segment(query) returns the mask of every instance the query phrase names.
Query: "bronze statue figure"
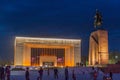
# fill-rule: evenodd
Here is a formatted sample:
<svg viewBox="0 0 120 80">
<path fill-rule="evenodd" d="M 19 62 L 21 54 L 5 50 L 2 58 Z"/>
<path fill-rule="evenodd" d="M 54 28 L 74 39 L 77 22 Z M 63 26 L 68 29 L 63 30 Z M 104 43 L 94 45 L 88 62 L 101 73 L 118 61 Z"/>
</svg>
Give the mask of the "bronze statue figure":
<svg viewBox="0 0 120 80">
<path fill-rule="evenodd" d="M 94 24 L 95 28 L 101 26 L 102 24 L 102 16 L 98 10 L 96 10 L 96 14 L 94 18 L 95 18 Z"/>
</svg>

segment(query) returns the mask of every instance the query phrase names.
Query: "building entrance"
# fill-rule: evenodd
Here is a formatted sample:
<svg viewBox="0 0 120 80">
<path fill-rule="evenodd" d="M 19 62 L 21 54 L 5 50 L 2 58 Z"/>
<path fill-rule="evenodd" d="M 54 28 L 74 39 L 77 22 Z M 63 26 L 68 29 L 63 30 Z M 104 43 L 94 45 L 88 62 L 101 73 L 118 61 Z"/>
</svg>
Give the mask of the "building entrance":
<svg viewBox="0 0 120 80">
<path fill-rule="evenodd" d="M 47 67 L 51 67 L 54 66 L 54 62 L 43 62 L 43 66 Z"/>
<path fill-rule="evenodd" d="M 40 66 L 38 65 L 43 66 L 47 65 L 46 66 L 48 65 L 49 66 L 62 66 L 60 65 L 64 66 L 65 62 L 65 58 L 64 60 L 65 56 L 65 48 L 31 48 L 31 66 Z"/>
<path fill-rule="evenodd" d="M 45 67 L 52 66 L 57 66 L 57 57 L 55 56 L 40 56 L 40 66 L 47 66 Z"/>
</svg>

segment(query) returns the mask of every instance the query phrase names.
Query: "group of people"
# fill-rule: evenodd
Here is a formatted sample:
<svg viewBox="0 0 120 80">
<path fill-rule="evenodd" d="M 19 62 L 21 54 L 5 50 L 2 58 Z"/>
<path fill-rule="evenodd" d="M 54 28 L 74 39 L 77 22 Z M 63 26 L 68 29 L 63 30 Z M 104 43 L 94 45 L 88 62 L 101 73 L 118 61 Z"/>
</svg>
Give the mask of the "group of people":
<svg viewBox="0 0 120 80">
<path fill-rule="evenodd" d="M 103 78 L 103 80 L 113 80 L 113 73 L 110 71 L 109 75 L 108 73 L 104 73 Z M 92 75 L 93 79 L 91 80 L 97 80 L 99 72 L 97 68 L 97 71 L 93 66 L 92 71 Z"/>
<path fill-rule="evenodd" d="M 5 69 L 2 65 L 0 68 L 0 80 L 10 80 L 10 66 L 6 66 Z"/>
<path fill-rule="evenodd" d="M 111 70 L 109 74 L 105 74 L 103 77 L 103 80 L 113 80 L 113 72 L 112 74 Z"/>
<path fill-rule="evenodd" d="M 43 71 L 44 71 L 42 67 L 41 66 L 38 72 L 39 73 L 39 77 L 37 77 L 37 80 L 42 80 L 43 78 Z M 66 67 L 64 71 L 65 79 L 65 80 L 69 80 L 69 76 L 68 67 Z M 58 76 L 59 72 L 57 68 L 55 68 L 53 69 L 54 73 L 54 79 L 58 79 L 59 77 Z M 25 78 L 26 80 L 30 80 L 29 75 L 30 77 L 29 72 L 29 68 L 27 66 L 25 74 Z M 76 80 L 76 75 L 75 77 L 74 69 L 72 72 L 72 76 L 73 80 Z M 49 73 L 49 67 L 47 71 L 48 77 L 49 75 L 50 71 Z"/>
<path fill-rule="evenodd" d="M 92 72 L 91 76 L 92 76 L 91 80 L 97 80 L 98 75 L 98 71 L 93 68 L 92 67 Z M 40 67 L 39 71 L 38 69 L 39 77 L 37 77 L 37 80 L 43 80 L 43 71 L 44 71 L 42 67 Z M 58 74 L 59 76 L 59 72 L 57 68 L 55 68 L 53 69 L 54 75 L 54 79 L 57 80 L 59 78 Z M 65 79 L 63 80 L 69 80 L 69 73 L 68 68 L 67 66 L 64 70 Z M 26 70 L 25 75 L 26 80 L 30 80 L 29 75 L 29 69 L 27 66 Z M 104 75 L 103 80 L 112 80 L 112 72 L 110 72 L 110 77 L 109 78 L 105 76 Z M 72 70 L 72 74 L 71 77 L 72 75 L 72 80 L 76 80 L 76 77 L 74 69 Z M 48 67 L 47 71 L 48 77 L 50 73 L 49 71 L 50 71 Z M 83 71 L 83 76 L 85 74 Z"/>
<path fill-rule="evenodd" d="M 0 80 L 10 80 L 10 66 L 6 66 L 6 67 L 1 66 L 0 69 Z M 95 70 L 93 67 L 91 71 L 92 71 L 92 72 L 91 76 L 94 77 L 90 79 L 94 80 L 97 80 L 98 74 L 98 70 Z M 112 78 L 113 74 L 110 70 L 110 73 L 109 74 L 105 74 L 103 77 L 103 80 L 114 80 Z M 40 67 L 40 69 L 38 71 L 39 77 L 38 75 L 37 80 L 43 80 L 43 73 L 44 71 L 42 67 Z M 54 74 L 53 75 L 55 80 L 59 79 L 59 73 L 58 68 L 54 68 L 53 71 Z M 64 80 L 69 80 L 69 71 L 67 66 L 64 70 L 64 76 L 65 76 Z M 29 67 L 27 67 L 25 73 L 25 80 L 30 80 Z M 76 77 L 74 69 L 72 70 L 72 74 L 71 77 L 72 75 L 72 80 L 76 80 Z M 47 72 L 48 77 L 50 75 L 50 71 L 48 67 Z M 83 71 L 83 76 L 85 74 Z"/>
</svg>

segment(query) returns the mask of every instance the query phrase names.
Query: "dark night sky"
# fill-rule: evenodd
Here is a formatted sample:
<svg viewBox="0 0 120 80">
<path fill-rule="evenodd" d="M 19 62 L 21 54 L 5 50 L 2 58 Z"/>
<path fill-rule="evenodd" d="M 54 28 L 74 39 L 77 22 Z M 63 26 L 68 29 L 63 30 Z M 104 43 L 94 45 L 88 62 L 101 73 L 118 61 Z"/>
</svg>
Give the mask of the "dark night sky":
<svg viewBox="0 0 120 80">
<path fill-rule="evenodd" d="M 8 60 L 13 60 L 14 48 L 14 42 L 15 36 L 42 37 L 48 37 L 67 38 L 75 38 L 82 39 L 82 55 L 86 55 L 88 52 L 88 43 L 90 32 L 94 29 L 93 25 L 95 12 L 97 8 L 101 11 L 103 18 L 103 27 L 107 30 L 109 31 L 109 51 L 116 50 L 120 51 L 120 4 L 119 6 L 120 2 L 119 0 L 72 0 L 13 0 L 13 2 L 7 2 L 7 0 L 1 0 L 0 3 L 0 58 Z"/>
</svg>

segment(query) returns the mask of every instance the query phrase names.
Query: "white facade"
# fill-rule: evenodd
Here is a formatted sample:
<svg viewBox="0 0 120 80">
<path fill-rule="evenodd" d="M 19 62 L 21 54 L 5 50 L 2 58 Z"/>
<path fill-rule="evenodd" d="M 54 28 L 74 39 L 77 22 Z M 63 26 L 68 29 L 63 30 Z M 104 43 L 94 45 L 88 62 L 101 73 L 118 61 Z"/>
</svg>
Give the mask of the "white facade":
<svg viewBox="0 0 120 80">
<path fill-rule="evenodd" d="M 76 63 L 80 63 L 81 61 L 81 40 L 75 39 L 63 39 L 47 38 L 40 38 L 24 37 L 16 37 L 15 39 L 15 43 L 14 48 L 15 46 L 14 61 L 14 65 L 20 65 L 27 66 L 31 66 L 31 49 L 32 47 L 39 48 L 47 48 L 45 47 L 54 48 L 65 48 L 65 66 L 76 66 Z"/>
</svg>

